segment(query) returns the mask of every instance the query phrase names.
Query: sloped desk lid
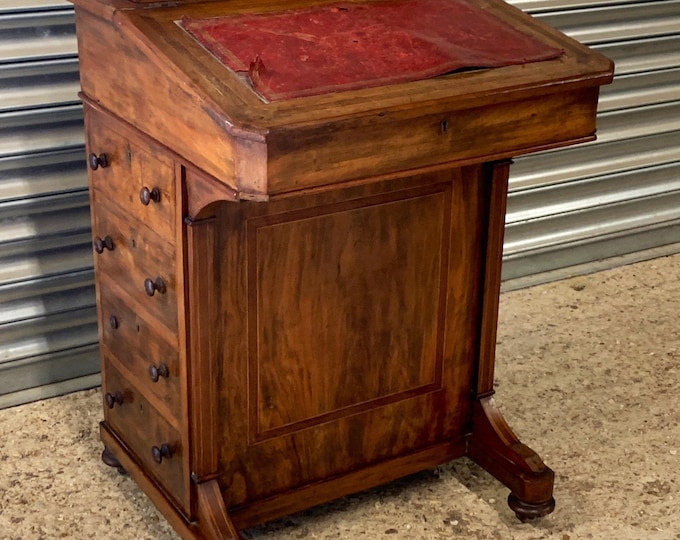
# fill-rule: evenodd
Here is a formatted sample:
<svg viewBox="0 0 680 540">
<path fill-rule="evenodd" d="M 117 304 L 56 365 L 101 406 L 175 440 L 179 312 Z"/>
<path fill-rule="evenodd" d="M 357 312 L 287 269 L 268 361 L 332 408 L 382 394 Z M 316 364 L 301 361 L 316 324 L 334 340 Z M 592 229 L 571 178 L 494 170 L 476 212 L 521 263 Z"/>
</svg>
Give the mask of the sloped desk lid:
<svg viewBox="0 0 680 540">
<path fill-rule="evenodd" d="M 533 50 L 515 55 L 515 65 L 448 73 L 454 65 L 439 60 L 445 75 L 437 76 L 416 64 L 416 80 L 386 84 L 379 76 L 370 82 L 362 74 L 355 89 L 327 91 L 317 79 L 312 86 L 316 94 L 269 101 L 182 27 L 180 22 L 277 16 L 287 10 L 301 12 L 344 5 L 385 9 L 403 2 L 422 7 L 435 0 L 225 0 L 136 5 L 127 0 L 75 0 L 84 99 L 126 120 L 231 190 L 234 198 L 261 200 L 292 192 L 374 178 L 501 159 L 593 139 L 599 86 L 612 81 L 613 65 L 607 58 L 500 0 L 439 0 L 450 9 L 468 6 L 504 30 L 492 31 L 488 40 L 500 55 L 499 32 L 516 37 Z M 268 72 L 280 67 L 260 52 L 261 63 Z M 485 63 L 468 51 L 461 55 L 473 64 Z M 241 63 L 252 64 L 251 51 Z M 396 70 L 401 78 L 408 70 Z"/>
<path fill-rule="evenodd" d="M 411 109 L 436 101 L 447 107 L 466 108 L 473 104 L 511 100 L 514 93 L 551 87 L 560 91 L 573 84 L 580 86 L 596 86 L 611 81 L 613 70 L 611 61 L 500 0 L 464 0 L 470 6 L 549 49 L 564 51 L 551 60 L 503 66 L 497 69 L 484 69 L 416 80 L 400 84 L 376 85 L 347 91 L 322 93 L 298 99 L 284 99 L 268 102 L 236 73 L 181 26 L 181 21 L 276 14 L 286 9 L 301 10 L 337 5 L 339 0 L 224 0 L 188 2 L 184 1 L 169 5 L 157 4 L 141 7 L 133 5 L 129 0 L 73 0 L 76 4 L 85 6 L 100 17 L 111 18 L 126 40 L 134 39 L 153 50 L 160 69 L 179 81 L 183 79 L 198 93 L 213 103 L 215 110 L 229 118 L 229 122 L 240 130 L 264 133 L 278 126 L 285 126 L 333 117 L 346 117 L 394 107 Z M 353 2 L 345 0 L 348 5 L 373 3 L 381 6 L 385 1 L 361 0 Z"/>
<path fill-rule="evenodd" d="M 464 0 L 395 0 L 381 3 L 347 3 L 276 12 L 196 18 L 185 16 L 179 24 L 226 66 L 236 72 L 264 98 L 271 101 L 415 81 L 441 75 L 465 68 L 491 68 L 552 59 L 561 55 L 563 50 L 549 45 L 513 27 L 494 15 Z"/>
</svg>

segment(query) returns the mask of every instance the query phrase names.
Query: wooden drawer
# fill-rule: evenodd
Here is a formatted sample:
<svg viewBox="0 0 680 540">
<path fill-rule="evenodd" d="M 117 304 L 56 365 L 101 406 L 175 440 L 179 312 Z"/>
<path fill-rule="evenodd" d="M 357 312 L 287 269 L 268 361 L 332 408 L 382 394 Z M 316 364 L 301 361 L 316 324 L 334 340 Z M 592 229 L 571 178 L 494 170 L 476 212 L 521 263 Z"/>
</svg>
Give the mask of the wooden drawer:
<svg viewBox="0 0 680 540">
<path fill-rule="evenodd" d="M 145 141 L 113 120 L 102 114 L 86 108 L 86 119 L 88 127 L 88 161 L 94 160 L 96 169 L 90 162 L 89 173 L 91 186 L 94 190 L 93 197 L 109 205 L 113 203 L 119 206 L 125 214 L 134 217 L 151 228 L 168 241 L 174 241 L 177 217 L 174 163 L 172 159 L 163 153 L 163 149 Z"/>
<path fill-rule="evenodd" d="M 98 280 L 111 282 L 126 293 L 126 301 L 134 305 L 135 311 L 141 313 L 149 323 L 154 318 L 165 326 L 166 330 L 160 329 L 170 341 L 174 342 L 178 327 L 174 242 L 165 239 L 157 235 L 136 220 L 124 217 L 98 203 L 95 193 L 93 211 L 93 229 L 95 256 L 95 266 Z M 104 242 L 105 247 L 98 252 L 97 242 Z"/>
<path fill-rule="evenodd" d="M 103 388 L 105 421 L 148 473 L 186 513 L 189 507 L 187 479 L 184 473 L 184 462 L 188 457 L 179 433 L 137 390 L 116 365 L 115 360 L 103 353 Z"/>
<path fill-rule="evenodd" d="M 116 357 L 134 377 L 138 387 L 151 402 L 167 416 L 171 415 L 179 422 L 181 418 L 181 410 L 182 402 L 178 345 L 176 340 L 172 343 L 161 337 L 155 328 L 131 308 L 118 296 L 107 279 L 100 282 L 101 346 Z"/>
</svg>

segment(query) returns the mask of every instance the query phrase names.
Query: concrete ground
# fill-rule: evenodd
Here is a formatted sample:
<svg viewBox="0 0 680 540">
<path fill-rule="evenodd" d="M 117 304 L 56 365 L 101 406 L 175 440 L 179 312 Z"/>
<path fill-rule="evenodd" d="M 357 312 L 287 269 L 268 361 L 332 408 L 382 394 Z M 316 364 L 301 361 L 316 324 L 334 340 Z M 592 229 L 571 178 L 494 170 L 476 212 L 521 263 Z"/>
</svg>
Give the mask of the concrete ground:
<svg viewBox="0 0 680 540">
<path fill-rule="evenodd" d="M 507 489 L 471 462 L 462 460 L 244 532 L 244 537 L 271 540 L 314 539 L 494 539 L 505 540 L 553 539 L 680 540 L 680 256 L 673 256 L 509 293 L 502 295 L 497 358 L 497 399 L 507 420 L 524 443 L 534 448 L 556 473 L 555 496 L 558 506 L 553 514 L 535 522 L 520 524 L 506 505 Z M 62 539 L 168 540 L 178 538 L 132 480 L 101 464 L 97 425 L 102 415 L 99 390 L 91 390 L 0 411 L 0 540 Z"/>
</svg>

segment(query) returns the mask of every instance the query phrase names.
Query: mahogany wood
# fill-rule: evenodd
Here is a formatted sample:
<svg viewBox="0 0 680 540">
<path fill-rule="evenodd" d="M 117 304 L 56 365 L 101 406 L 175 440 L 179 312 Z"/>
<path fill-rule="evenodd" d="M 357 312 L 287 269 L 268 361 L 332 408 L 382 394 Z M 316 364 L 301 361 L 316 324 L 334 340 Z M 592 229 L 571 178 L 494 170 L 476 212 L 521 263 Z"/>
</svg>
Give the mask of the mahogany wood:
<svg viewBox="0 0 680 540">
<path fill-rule="evenodd" d="M 509 500 L 510 505 L 520 519 L 530 519 L 548 514 L 553 511 L 555 504 L 552 494 L 554 475 L 553 471 L 545 465 L 536 453 L 518 440 L 497 408 L 491 395 L 476 400 L 473 415 L 473 428 L 469 439 L 468 456 L 512 490 Z"/>
<path fill-rule="evenodd" d="M 103 421 L 100 425 L 100 436 L 105 447 L 105 452 L 116 460 L 120 459 L 119 463 L 145 493 L 151 498 L 158 509 L 182 538 L 186 540 L 208 540 L 208 537 L 201 533 L 197 524 L 187 520 L 185 516 L 165 493 L 155 480 L 150 477 L 146 469 L 133 458 L 132 454 L 122 441 L 117 438 Z"/>
<path fill-rule="evenodd" d="M 195 446 L 191 461 L 192 477 L 199 482 L 212 480 L 217 474 L 219 469 L 219 459 L 216 451 L 220 416 L 224 409 L 221 400 L 221 367 L 218 360 L 218 347 L 233 347 L 224 334 L 224 324 L 219 324 L 215 310 L 216 293 L 220 286 L 216 273 L 215 259 L 217 255 L 215 244 L 215 228 L 214 219 L 206 219 L 202 221 L 189 221 L 186 227 L 187 261 L 187 296 L 194 302 L 199 302 L 203 308 L 188 316 L 188 337 L 190 400 L 203 405 L 191 408 L 190 427 L 192 440 Z M 230 288 L 225 279 L 225 290 Z"/>
<path fill-rule="evenodd" d="M 282 9 L 281 0 L 242 0 L 148 4 L 119 0 L 75 0 L 86 127 L 102 364 L 104 417 L 101 429 L 106 464 L 125 467 L 184 539 L 240 538 L 238 530 L 467 455 L 510 488 L 509 506 L 522 520 L 539 517 L 553 511 L 553 472 L 516 437 L 493 402 L 496 327 L 510 158 L 515 155 L 593 139 L 599 86 L 612 80 L 612 62 L 498 0 L 477 0 L 478 5 L 566 53 L 559 60 L 462 73 L 414 83 L 267 103 L 174 24 L 185 14 L 196 17 Z M 294 0 L 285 7 L 301 7 L 323 2 Z"/>
<path fill-rule="evenodd" d="M 490 207 L 487 216 L 485 241 L 485 254 L 483 258 L 483 284 L 480 302 L 482 306 L 479 343 L 479 355 L 476 385 L 476 393 L 479 398 L 493 392 L 496 337 L 498 312 L 501 282 L 501 274 L 505 216 L 507 203 L 507 195 L 510 161 L 496 163 L 491 173 L 492 177 L 489 186 Z"/>
<path fill-rule="evenodd" d="M 197 495 L 199 511 L 199 518 L 209 538 L 220 538 L 226 540 L 235 540 L 241 538 L 236 529 L 224 505 L 219 485 L 214 479 L 197 485 Z"/>
<path fill-rule="evenodd" d="M 115 328 L 108 324 L 101 324 L 103 346 L 121 362 L 136 380 L 153 382 L 149 375 L 151 367 L 163 365 L 167 368 L 167 376 L 159 378 L 156 384 L 148 384 L 149 399 L 158 407 L 167 409 L 174 418 L 181 418 L 181 400 L 176 399 L 181 393 L 180 363 L 177 342 L 169 342 L 161 337 L 152 325 L 148 324 L 134 309 L 108 280 L 102 280 L 99 285 L 102 292 L 101 310 L 104 318 L 114 316 L 117 322 Z"/>
</svg>

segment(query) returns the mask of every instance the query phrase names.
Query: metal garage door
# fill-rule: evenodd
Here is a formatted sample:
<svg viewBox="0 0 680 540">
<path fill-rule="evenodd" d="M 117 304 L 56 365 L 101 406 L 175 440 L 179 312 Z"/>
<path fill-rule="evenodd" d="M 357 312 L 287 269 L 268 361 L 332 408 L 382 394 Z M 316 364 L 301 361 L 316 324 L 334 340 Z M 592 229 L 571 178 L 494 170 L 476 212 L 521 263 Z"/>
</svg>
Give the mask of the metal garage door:
<svg viewBox="0 0 680 540">
<path fill-rule="evenodd" d="M 615 83 L 602 89 L 598 122 L 598 141 L 577 147 L 538 154 L 518 159 L 512 169 L 505 248 L 504 285 L 506 289 L 651 257 L 680 251 L 680 74 L 680 1 L 572 0 L 514 0 L 514 4 L 610 57 L 616 62 Z"/>
<path fill-rule="evenodd" d="M 75 33 L 71 5 L 57 0 L 0 0 L 0 407 L 98 384 L 98 356 L 81 109 L 76 96 L 78 87 Z M 587 145 L 518 159 L 513 167 L 505 249 L 504 280 L 507 288 L 667 252 L 680 251 L 680 5 L 680 0 L 647 1 L 579 0 L 515 0 L 511 2 L 610 56 L 618 63 L 615 84 L 604 89 L 600 106 L 599 141 Z"/>
<path fill-rule="evenodd" d="M 79 87 L 73 10 L 68 3 L 45 0 L 0 0 L 0 408 L 98 384 L 98 355 L 86 170 L 84 164 L 82 110 L 76 95 Z"/>
</svg>

